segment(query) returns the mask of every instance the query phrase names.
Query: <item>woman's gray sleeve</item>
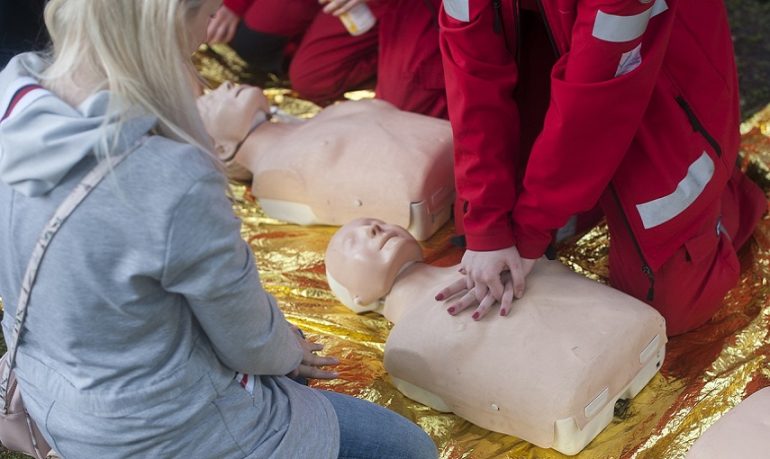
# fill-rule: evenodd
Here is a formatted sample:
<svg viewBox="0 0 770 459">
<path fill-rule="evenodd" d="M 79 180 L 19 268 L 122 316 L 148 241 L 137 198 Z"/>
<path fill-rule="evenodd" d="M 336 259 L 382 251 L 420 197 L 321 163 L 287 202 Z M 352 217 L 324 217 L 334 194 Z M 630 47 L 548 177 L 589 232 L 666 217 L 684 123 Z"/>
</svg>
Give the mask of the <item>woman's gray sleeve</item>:
<svg viewBox="0 0 770 459">
<path fill-rule="evenodd" d="M 183 295 L 211 342 L 218 357 L 228 367 L 238 372 L 262 375 L 285 375 L 299 366 L 303 354 L 295 335 L 272 296 L 265 292 L 260 281 L 251 249 L 240 235 L 240 222 L 233 213 L 231 204 L 225 194 L 226 182 L 220 173 L 211 173 L 196 182 L 179 202 L 172 217 L 168 231 L 164 271 L 161 281 L 167 291 Z"/>
</svg>

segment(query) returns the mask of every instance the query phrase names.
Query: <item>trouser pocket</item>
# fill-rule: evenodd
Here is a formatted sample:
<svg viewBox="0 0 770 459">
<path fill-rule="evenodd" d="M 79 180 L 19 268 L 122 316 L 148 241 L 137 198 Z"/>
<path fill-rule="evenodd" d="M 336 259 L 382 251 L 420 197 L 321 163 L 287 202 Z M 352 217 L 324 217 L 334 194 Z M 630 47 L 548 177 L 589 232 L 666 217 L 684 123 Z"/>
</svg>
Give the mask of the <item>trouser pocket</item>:
<svg viewBox="0 0 770 459">
<path fill-rule="evenodd" d="M 726 293 L 737 284 L 740 273 L 740 266 L 730 237 L 724 232 L 718 232 L 716 224 L 714 230 L 691 239 L 667 262 L 656 273 L 656 295 L 653 305 L 666 319 L 668 336 L 684 333 L 706 323 L 721 307 Z"/>
</svg>

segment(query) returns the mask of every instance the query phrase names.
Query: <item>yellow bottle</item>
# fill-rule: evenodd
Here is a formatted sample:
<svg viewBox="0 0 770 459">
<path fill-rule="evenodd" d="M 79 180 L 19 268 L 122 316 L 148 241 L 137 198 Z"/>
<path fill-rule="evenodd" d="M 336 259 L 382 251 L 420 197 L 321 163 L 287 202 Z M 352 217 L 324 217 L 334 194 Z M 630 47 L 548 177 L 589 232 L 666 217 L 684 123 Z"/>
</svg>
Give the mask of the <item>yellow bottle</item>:
<svg viewBox="0 0 770 459">
<path fill-rule="evenodd" d="M 350 10 L 339 17 L 341 21 L 351 35 L 355 36 L 363 34 L 370 30 L 376 23 L 376 18 L 369 7 L 364 3 L 359 3 Z"/>
</svg>

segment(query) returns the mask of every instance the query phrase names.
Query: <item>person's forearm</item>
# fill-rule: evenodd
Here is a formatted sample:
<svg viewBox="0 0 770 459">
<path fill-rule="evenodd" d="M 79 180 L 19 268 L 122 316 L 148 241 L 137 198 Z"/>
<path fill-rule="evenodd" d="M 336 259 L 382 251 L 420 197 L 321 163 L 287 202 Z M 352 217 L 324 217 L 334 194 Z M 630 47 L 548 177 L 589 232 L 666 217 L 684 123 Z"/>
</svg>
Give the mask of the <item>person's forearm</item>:
<svg viewBox="0 0 770 459">
<path fill-rule="evenodd" d="M 516 197 L 516 181 L 519 150 L 519 113 L 513 95 L 518 80 L 515 56 L 509 51 L 505 34 L 496 33 L 496 11 L 491 0 L 472 0 L 467 3 L 468 11 L 454 11 L 446 6 L 442 7 L 440 17 L 440 43 L 447 85 L 448 106 L 454 135 L 456 188 L 458 197 L 461 202 L 467 246 L 473 250 L 494 250 L 512 246 L 514 241 L 510 217 Z"/>
</svg>

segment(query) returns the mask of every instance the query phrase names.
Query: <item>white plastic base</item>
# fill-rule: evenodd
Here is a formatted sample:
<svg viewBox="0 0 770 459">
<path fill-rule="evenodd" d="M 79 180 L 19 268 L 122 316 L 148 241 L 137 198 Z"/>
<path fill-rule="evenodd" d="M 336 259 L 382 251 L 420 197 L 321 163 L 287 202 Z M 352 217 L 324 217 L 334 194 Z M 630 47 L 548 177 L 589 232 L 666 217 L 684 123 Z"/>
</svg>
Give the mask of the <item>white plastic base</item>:
<svg viewBox="0 0 770 459">
<path fill-rule="evenodd" d="M 612 421 L 615 404 L 622 399 L 630 399 L 636 396 L 646 385 L 658 371 L 662 365 L 665 353 L 665 344 L 661 344 L 654 355 L 625 388 L 607 400 L 604 405 L 581 430 L 577 426 L 574 417 L 555 421 L 555 431 L 553 449 L 567 455 L 574 455 L 578 453 L 586 446 Z"/>
<path fill-rule="evenodd" d="M 309 206 L 302 204 L 288 201 L 260 198 L 258 201 L 263 211 L 271 218 L 305 226 L 317 224 L 322 224 Z"/>
<path fill-rule="evenodd" d="M 393 384 L 402 394 L 411 399 L 427 406 L 437 411 L 446 413 L 448 412 L 452 412 L 452 409 L 438 396 L 413 384 L 398 378 L 391 376 L 391 379 Z"/>
<path fill-rule="evenodd" d="M 441 207 L 438 212 L 431 214 L 427 206 L 422 202 L 412 203 L 410 206 L 410 223 L 407 231 L 415 237 L 419 241 L 423 241 L 427 239 L 431 236 L 447 222 L 451 216 L 452 211 L 453 193 L 452 197 L 446 201 L 446 204 Z"/>
<path fill-rule="evenodd" d="M 610 397 L 605 390 L 585 408 L 586 414 L 591 420 L 580 430 L 573 417 L 555 421 L 553 449 L 567 455 L 574 455 L 578 453 L 586 446 L 612 421 L 615 405 L 619 399 L 632 399 L 640 392 L 659 370 L 663 362 L 665 354 L 665 341 L 657 337 L 651 342 L 650 349 L 646 349 L 639 358 L 643 362 L 648 359 L 646 363 L 632 380 L 624 389 Z M 442 398 L 431 392 L 391 375 L 391 379 L 395 387 L 407 397 L 440 412 L 452 412 L 451 408 Z M 599 406 L 592 406 L 599 402 Z"/>
</svg>

